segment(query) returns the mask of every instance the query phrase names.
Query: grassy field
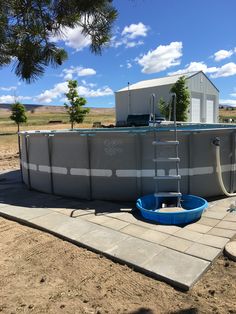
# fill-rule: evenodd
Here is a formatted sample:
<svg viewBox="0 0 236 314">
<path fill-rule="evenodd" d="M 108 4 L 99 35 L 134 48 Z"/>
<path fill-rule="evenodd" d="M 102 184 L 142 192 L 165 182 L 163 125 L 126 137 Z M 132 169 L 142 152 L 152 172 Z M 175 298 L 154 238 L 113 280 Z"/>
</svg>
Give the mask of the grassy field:
<svg viewBox="0 0 236 314">
<path fill-rule="evenodd" d="M 35 112 L 27 112 L 28 120 L 26 124 L 22 124 L 21 130 L 27 130 L 50 129 L 48 130 L 57 129 L 65 129 L 70 128 L 69 118 L 63 107 L 59 108 L 60 107 L 48 107 L 44 108 L 36 109 Z M 94 122 L 99 121 L 105 125 L 114 124 L 115 120 L 114 109 L 112 108 L 92 108 L 82 124 L 76 124 L 75 127 L 80 128 L 91 128 Z M 14 122 L 9 118 L 11 112 L 6 110 L 0 110 L 0 134 L 11 134 L 16 132 L 16 126 Z M 63 121 L 57 124 L 49 123 L 50 121 L 54 121 L 56 120 Z"/>
<path fill-rule="evenodd" d="M 229 110 L 223 109 L 219 109 L 219 122 L 223 121 L 225 119 L 232 119 L 236 120 L 236 110 Z"/>
<path fill-rule="evenodd" d="M 17 136 L 16 132 L 17 128 L 14 122 L 9 118 L 10 114 L 10 111 L 0 109 L 0 170 L 6 170 L 10 168 L 15 168 L 19 167 Z M 70 128 L 69 118 L 65 111 L 63 107 L 41 107 L 43 108 L 36 109 L 33 113 L 29 111 L 27 112 L 28 120 L 27 124 L 21 124 L 21 130 L 49 130 L 66 129 Z M 115 123 L 115 118 L 114 109 L 110 108 L 92 108 L 90 112 L 86 117 L 83 124 L 76 124 L 75 127 L 78 128 L 91 128 L 94 122 L 100 121 L 104 125 L 109 125 Z M 49 121 L 54 121 L 59 119 L 63 123 L 49 123 Z"/>
</svg>

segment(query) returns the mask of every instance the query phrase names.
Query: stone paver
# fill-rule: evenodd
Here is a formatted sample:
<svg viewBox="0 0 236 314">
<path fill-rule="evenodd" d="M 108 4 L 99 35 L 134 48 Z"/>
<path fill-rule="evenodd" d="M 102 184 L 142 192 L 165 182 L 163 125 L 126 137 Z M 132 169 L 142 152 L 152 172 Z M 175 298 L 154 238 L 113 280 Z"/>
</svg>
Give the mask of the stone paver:
<svg viewBox="0 0 236 314">
<path fill-rule="evenodd" d="M 187 228 L 184 228 L 180 230 L 175 233 L 174 236 L 177 237 L 183 238 L 188 240 L 195 241 L 200 238 L 203 234 L 201 233 L 186 229 Z"/>
<path fill-rule="evenodd" d="M 156 230 L 161 232 L 169 234 L 173 234 L 178 231 L 182 229 L 181 227 L 177 226 L 161 225 L 157 225 Z"/>
<path fill-rule="evenodd" d="M 223 248 L 225 245 L 229 240 L 228 238 L 225 238 L 212 235 L 206 234 L 205 234 L 200 237 L 200 238 L 196 240 L 196 242 L 217 248 Z"/>
<path fill-rule="evenodd" d="M 204 225 L 199 222 L 200 223 L 193 223 L 186 226 L 185 229 L 191 230 L 194 231 L 201 233 L 205 233 L 209 232 L 212 227 L 210 226 Z"/>
<path fill-rule="evenodd" d="M 30 223 L 32 223 L 37 226 L 41 228 L 49 230 L 62 236 L 73 240 L 79 240 L 80 237 L 90 232 L 95 230 L 95 228 L 93 224 L 85 221 L 78 220 L 68 217 L 65 216 L 59 213 L 57 213 L 51 212 L 50 214 L 36 218 L 30 220 Z"/>
<path fill-rule="evenodd" d="M 236 222 L 223 221 L 219 222 L 216 226 L 217 228 L 221 228 L 226 229 L 235 230 L 236 232 Z"/>
<path fill-rule="evenodd" d="M 229 239 L 233 237 L 236 233 L 236 229 L 235 231 L 233 230 L 229 230 L 215 227 L 211 229 L 207 234 L 215 235 L 220 237 L 229 238 Z"/>
<path fill-rule="evenodd" d="M 132 236 L 142 238 L 142 234 L 143 234 L 149 229 L 133 224 L 129 224 L 129 225 L 125 227 L 120 230 L 123 233 L 128 234 Z"/>
<path fill-rule="evenodd" d="M 119 213 L 121 212 L 117 213 L 107 214 L 107 216 L 113 217 L 129 223 L 135 223 L 139 220 L 130 213 Z"/>
<path fill-rule="evenodd" d="M 101 224 L 102 225 L 107 222 L 111 220 L 113 218 L 110 218 L 104 215 L 90 215 L 88 216 L 82 217 L 88 221 L 93 222 L 97 224 Z"/>
<path fill-rule="evenodd" d="M 111 219 L 103 224 L 106 227 L 110 228 L 114 230 L 119 230 L 129 225 L 129 223 L 127 222 L 122 221 L 122 220 L 117 219 L 113 218 L 115 219 Z"/>
<path fill-rule="evenodd" d="M 206 211 L 203 215 L 203 217 L 211 218 L 216 219 L 223 219 L 227 214 L 227 212 L 223 212 L 211 211 Z"/>
<path fill-rule="evenodd" d="M 44 216 L 50 214 L 51 212 L 49 209 L 45 208 L 33 208 L 16 206 L 8 205 L 10 206 L 2 207 L 1 208 L 1 213 L 6 215 L 13 216 L 19 219 L 28 220 L 42 216 Z"/>
<path fill-rule="evenodd" d="M 98 251 L 103 252 L 110 250 L 118 243 L 127 239 L 128 239 L 128 236 L 117 231 L 112 230 L 108 228 L 100 226 L 97 227 L 97 228 L 79 238 L 79 242 L 89 247 Z"/>
<path fill-rule="evenodd" d="M 0 186 L 0 215 L 27 223 L 31 226 L 37 227 L 106 255 L 107 256 L 132 266 L 139 270 L 170 283 L 175 286 L 184 289 L 189 289 L 200 277 L 210 264 L 222 251 L 225 245 L 236 233 L 236 213 L 228 211 L 230 205 L 236 198 L 226 198 L 222 200 L 212 202 L 199 221 L 183 227 L 177 226 L 161 225 L 154 223 L 150 223 L 141 219 L 138 212 L 133 213 L 129 205 L 123 206 L 117 203 L 98 201 L 83 201 L 30 191 L 18 181 L 14 179 L 14 175 L 5 174 Z M 3 184 L 6 176 L 7 185 Z"/>
<path fill-rule="evenodd" d="M 220 221 L 220 219 L 216 219 L 204 217 L 202 217 L 199 222 L 200 223 L 204 225 L 205 225 L 213 227 L 217 225 Z"/>
<path fill-rule="evenodd" d="M 224 220 L 234 222 L 236 222 L 236 212 L 234 212 L 227 214 L 224 218 Z"/>
<path fill-rule="evenodd" d="M 148 230 L 144 232 L 140 237 L 141 238 L 149 241 L 155 243 L 161 243 L 166 239 L 170 236 L 169 235 L 164 233 L 153 230 Z"/>
<path fill-rule="evenodd" d="M 186 250 L 194 243 L 188 240 L 179 238 L 174 236 L 171 236 L 169 237 L 160 244 L 162 245 L 172 249 L 182 252 L 186 251 Z"/>
<path fill-rule="evenodd" d="M 147 241 L 131 237 L 129 237 L 123 241 L 120 242 L 114 246 L 111 250 L 108 250 L 105 252 L 112 256 L 121 258 L 121 259 L 133 264 L 139 265 L 141 266 L 156 255 L 160 254 L 164 249 L 164 247 L 162 247 L 156 244 L 151 243 Z"/>
<path fill-rule="evenodd" d="M 198 243 L 194 243 L 193 245 L 188 248 L 185 252 L 186 253 L 190 255 L 198 257 L 205 260 L 212 261 L 221 253 L 221 249 L 216 248 L 212 247 L 202 244 Z"/>
<path fill-rule="evenodd" d="M 182 289 L 189 289 L 198 279 L 201 274 L 209 267 L 210 263 L 204 260 L 172 250 L 166 249 L 143 265 L 147 271 L 149 271 L 158 278 L 163 279 L 168 282 Z"/>
</svg>

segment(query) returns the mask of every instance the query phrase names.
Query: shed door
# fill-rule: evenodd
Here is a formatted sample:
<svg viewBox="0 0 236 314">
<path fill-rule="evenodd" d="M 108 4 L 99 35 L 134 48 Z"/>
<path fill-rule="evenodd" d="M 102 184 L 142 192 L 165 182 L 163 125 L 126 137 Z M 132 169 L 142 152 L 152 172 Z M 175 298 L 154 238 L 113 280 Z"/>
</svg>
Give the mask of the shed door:
<svg viewBox="0 0 236 314">
<path fill-rule="evenodd" d="M 207 100 L 206 105 L 206 123 L 214 123 L 214 104 L 213 100 Z"/>
<path fill-rule="evenodd" d="M 191 103 L 191 122 L 195 123 L 199 123 L 201 119 L 200 113 L 201 111 L 201 102 L 199 98 L 192 98 Z"/>
</svg>

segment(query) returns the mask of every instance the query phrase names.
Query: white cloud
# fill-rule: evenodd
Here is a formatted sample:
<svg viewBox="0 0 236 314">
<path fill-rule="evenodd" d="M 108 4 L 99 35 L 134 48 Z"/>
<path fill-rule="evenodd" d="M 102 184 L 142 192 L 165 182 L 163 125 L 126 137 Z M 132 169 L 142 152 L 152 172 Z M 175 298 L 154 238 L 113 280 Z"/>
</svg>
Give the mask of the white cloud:
<svg viewBox="0 0 236 314">
<path fill-rule="evenodd" d="M 0 103 L 10 103 L 8 104 L 15 103 L 16 101 L 20 101 L 29 100 L 33 98 L 29 96 L 19 96 L 5 95 L 1 95 L 0 98 Z"/>
<path fill-rule="evenodd" d="M 136 59 L 138 63 L 142 66 L 142 72 L 148 74 L 155 73 L 166 70 L 167 68 L 181 64 L 180 63 L 180 58 L 182 55 L 182 42 L 171 42 L 170 44 L 165 46 L 163 45 L 158 46 L 155 50 L 148 51 L 148 53 L 139 58 Z"/>
<path fill-rule="evenodd" d="M 63 82 L 55 85 L 54 86 L 52 89 L 46 90 L 42 93 L 40 95 L 36 96 L 36 101 L 42 103 L 51 103 L 53 99 L 55 99 L 62 96 L 62 95 L 68 91 L 68 84 L 67 82 Z"/>
<path fill-rule="evenodd" d="M 76 51 L 80 51 L 91 44 L 91 40 L 90 36 L 86 36 L 86 38 L 82 33 L 82 27 L 80 26 L 74 27 L 76 28 L 65 27 L 60 30 L 60 34 L 54 35 L 52 35 L 49 40 L 53 42 L 64 41 L 66 45 L 76 50 Z"/>
<path fill-rule="evenodd" d="M 210 76 L 213 78 L 226 77 L 236 75 L 236 64 L 232 62 L 226 64 L 221 67 L 217 68 L 217 71 L 213 74 Z"/>
<path fill-rule="evenodd" d="M 203 71 L 204 73 L 208 73 L 212 74 L 210 76 L 211 78 L 215 78 L 231 76 L 236 75 L 236 64 L 232 62 L 230 63 L 228 63 L 220 67 L 209 67 L 203 62 L 191 62 L 190 64 L 186 65 L 186 67 L 177 71 L 168 73 L 168 75 L 182 74 L 185 73 L 195 71 Z"/>
<path fill-rule="evenodd" d="M 143 23 L 139 22 L 138 24 L 132 24 L 128 26 L 127 27 L 126 25 L 121 34 L 123 36 L 125 36 L 130 39 L 134 39 L 141 36 L 144 37 L 148 36 L 147 35 L 147 32 L 149 28 L 145 25 Z"/>
<path fill-rule="evenodd" d="M 5 91 L 10 91 L 15 90 L 18 88 L 15 86 L 11 86 L 7 87 L 0 87 L 0 90 Z"/>
<path fill-rule="evenodd" d="M 231 93 L 230 96 L 235 97 L 236 97 L 236 93 Z"/>
<path fill-rule="evenodd" d="M 113 94 L 113 92 L 111 88 L 107 86 L 94 90 L 84 86 L 79 86 L 78 89 L 79 96 L 80 95 L 84 97 L 97 97 L 108 96 Z"/>
<path fill-rule="evenodd" d="M 235 105 L 236 107 L 236 100 L 228 99 L 220 99 L 219 103 L 222 105 Z"/>
<path fill-rule="evenodd" d="M 117 48 L 123 45 L 126 48 L 131 48 L 142 45 L 145 43 L 141 40 L 135 40 L 139 37 L 146 37 L 149 29 L 149 27 L 140 22 L 137 24 L 132 24 L 128 26 L 125 26 L 119 37 L 118 31 L 117 29 L 116 35 L 112 37 L 110 45 L 111 45 L 111 47 Z"/>
<path fill-rule="evenodd" d="M 214 52 L 214 57 L 215 61 L 220 61 L 224 59 L 228 58 L 232 56 L 234 52 L 233 50 L 221 50 L 217 51 L 215 54 Z"/>
<path fill-rule="evenodd" d="M 96 73 L 96 71 L 94 69 L 90 68 L 84 68 L 80 66 L 76 67 L 72 66 L 69 68 L 63 69 L 61 77 L 62 75 L 66 80 L 70 80 L 72 79 L 74 74 L 79 77 L 84 76 L 88 76 L 95 75 Z"/>
<path fill-rule="evenodd" d="M 78 72 L 78 76 L 88 76 L 95 75 L 96 73 L 96 71 L 94 69 L 90 68 L 82 68 L 84 69 L 80 69 Z"/>
<path fill-rule="evenodd" d="M 208 68 L 206 64 L 203 62 L 191 62 L 191 63 L 186 65 L 184 69 L 182 69 L 172 72 L 168 73 L 168 75 L 184 74 L 185 73 L 199 71 L 203 71 L 205 73 L 213 73 L 217 71 L 217 69 L 216 67 L 212 67 Z"/>
<path fill-rule="evenodd" d="M 64 99 L 64 94 L 68 92 L 68 82 L 60 82 L 62 83 L 55 84 L 53 88 L 48 90 L 46 90 L 40 94 L 41 95 L 36 96 L 35 101 L 42 103 L 51 103 L 53 100 L 58 99 Z M 113 93 L 112 89 L 107 86 L 105 86 L 101 88 L 95 89 L 96 90 L 90 88 L 90 86 L 84 86 L 80 85 L 79 87 L 78 85 L 78 92 L 80 96 L 87 97 L 98 97 L 112 95 Z"/>
<path fill-rule="evenodd" d="M 136 42 L 134 41 L 129 42 L 127 41 L 125 45 L 126 48 L 131 48 L 145 44 L 144 43 L 144 42 L 140 40 Z"/>
<path fill-rule="evenodd" d="M 97 86 L 97 84 L 93 83 L 88 83 L 87 81 L 83 80 L 81 81 L 83 85 L 87 86 L 92 87 L 92 88 Z"/>
<path fill-rule="evenodd" d="M 132 66 L 133 65 L 129 62 L 127 62 L 127 69 L 131 68 Z"/>
</svg>

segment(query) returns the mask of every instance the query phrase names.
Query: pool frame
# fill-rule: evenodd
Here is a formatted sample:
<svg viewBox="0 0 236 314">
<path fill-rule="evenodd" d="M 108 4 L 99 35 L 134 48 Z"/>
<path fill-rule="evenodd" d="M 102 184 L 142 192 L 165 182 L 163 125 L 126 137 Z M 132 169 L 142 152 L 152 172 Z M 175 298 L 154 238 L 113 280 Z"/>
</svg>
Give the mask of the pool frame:
<svg viewBox="0 0 236 314">
<path fill-rule="evenodd" d="M 155 131 L 160 140 L 172 140 L 174 128 L 170 125 L 162 125 L 157 128 L 148 127 L 144 128 L 79 129 L 72 130 L 20 132 L 21 144 L 21 160 L 23 180 L 29 188 L 48 193 L 85 199 L 95 199 L 115 201 L 135 201 L 138 197 L 154 193 L 154 167 L 153 158 L 154 150 L 152 144 Z M 219 137 L 221 141 L 221 161 L 223 178 L 226 189 L 230 192 L 236 191 L 235 169 L 236 157 L 236 125 L 214 124 L 181 124 L 178 126 L 179 152 L 180 158 L 181 192 L 185 194 L 192 194 L 204 197 L 218 196 L 223 194 L 218 182 L 215 155 L 215 146 L 211 143 L 215 137 Z M 158 174 L 175 174 L 175 165 L 159 163 Z M 175 182 L 160 182 L 159 191 L 176 191 Z M 163 147 L 159 151 L 161 157 L 173 154 L 172 148 Z"/>
</svg>

